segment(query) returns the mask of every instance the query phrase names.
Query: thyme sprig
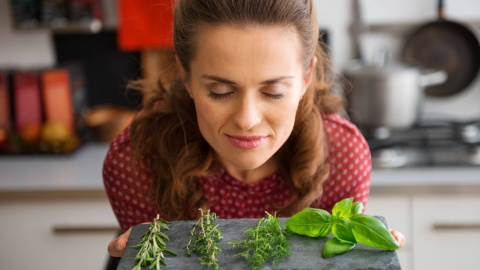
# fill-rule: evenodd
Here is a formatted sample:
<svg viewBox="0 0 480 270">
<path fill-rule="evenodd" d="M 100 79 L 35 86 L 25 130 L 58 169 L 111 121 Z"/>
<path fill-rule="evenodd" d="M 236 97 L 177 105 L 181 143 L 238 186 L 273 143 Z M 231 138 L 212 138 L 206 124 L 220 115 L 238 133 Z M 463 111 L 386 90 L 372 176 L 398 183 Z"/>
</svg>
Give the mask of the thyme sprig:
<svg viewBox="0 0 480 270">
<path fill-rule="evenodd" d="M 280 264 L 282 261 L 290 256 L 290 251 L 287 250 L 290 244 L 287 240 L 288 233 L 281 226 L 275 214 L 274 216 L 266 212 L 268 218 L 262 218 L 258 223 L 256 227 L 250 227 L 243 232 L 248 235 L 243 241 L 232 241 L 228 242 L 235 247 L 239 247 L 245 249 L 244 251 L 237 254 L 236 255 L 246 259 L 249 267 L 256 270 L 261 268 L 266 262 L 272 262 L 275 266 Z"/>
<path fill-rule="evenodd" d="M 218 223 L 216 226 L 214 223 L 218 218 L 215 213 L 210 213 L 210 210 L 206 210 L 204 213 L 202 209 L 198 209 L 202 212 L 202 217 L 194 224 L 192 229 L 190 233 L 190 239 L 188 243 L 185 248 L 188 256 L 191 256 L 192 252 L 197 252 L 201 254 L 199 260 L 202 265 L 213 268 L 217 270 L 219 269 L 218 262 L 218 257 L 221 251 L 220 246 L 218 243 L 223 237 L 221 236 L 222 230 L 218 230 Z"/>
<path fill-rule="evenodd" d="M 174 252 L 166 249 L 166 242 L 170 240 L 167 235 L 160 231 L 162 228 L 168 230 L 168 222 L 162 219 L 157 214 L 157 216 L 150 225 L 148 231 L 144 233 L 141 240 L 139 244 L 131 247 L 134 248 L 140 248 L 134 260 L 139 262 L 132 270 L 140 270 L 144 266 L 148 266 L 149 269 L 156 267 L 157 270 L 160 270 L 160 264 L 166 264 L 164 253 L 174 256 L 178 255 Z"/>
</svg>

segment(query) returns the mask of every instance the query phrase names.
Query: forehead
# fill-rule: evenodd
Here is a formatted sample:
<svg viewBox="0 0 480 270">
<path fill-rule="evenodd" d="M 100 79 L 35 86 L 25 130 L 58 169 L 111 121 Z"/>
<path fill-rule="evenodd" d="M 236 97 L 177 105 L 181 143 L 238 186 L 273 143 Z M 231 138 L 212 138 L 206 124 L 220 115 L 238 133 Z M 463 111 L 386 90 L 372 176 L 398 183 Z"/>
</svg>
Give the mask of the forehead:
<svg viewBox="0 0 480 270">
<path fill-rule="evenodd" d="M 301 57 L 302 52 L 297 30 L 293 27 L 285 26 L 245 26 L 241 27 L 232 25 L 210 26 L 212 25 L 202 25 L 196 39 L 196 49 L 195 56 L 192 62 L 192 68 L 199 65 L 203 69 L 215 68 L 228 69 L 232 71 L 237 68 L 250 69 L 258 71 L 283 67 L 286 69 L 295 69 L 302 65 Z"/>
</svg>

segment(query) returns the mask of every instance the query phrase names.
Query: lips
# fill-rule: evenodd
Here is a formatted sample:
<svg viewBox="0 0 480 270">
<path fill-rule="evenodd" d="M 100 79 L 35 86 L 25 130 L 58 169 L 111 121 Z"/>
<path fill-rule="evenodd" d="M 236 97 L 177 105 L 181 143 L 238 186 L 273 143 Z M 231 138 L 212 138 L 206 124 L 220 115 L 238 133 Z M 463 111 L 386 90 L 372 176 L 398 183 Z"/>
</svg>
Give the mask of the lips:
<svg viewBox="0 0 480 270">
<path fill-rule="evenodd" d="M 242 149 L 251 149 L 259 147 L 267 138 L 267 136 L 237 136 L 227 135 L 228 140 L 235 146 Z"/>
</svg>

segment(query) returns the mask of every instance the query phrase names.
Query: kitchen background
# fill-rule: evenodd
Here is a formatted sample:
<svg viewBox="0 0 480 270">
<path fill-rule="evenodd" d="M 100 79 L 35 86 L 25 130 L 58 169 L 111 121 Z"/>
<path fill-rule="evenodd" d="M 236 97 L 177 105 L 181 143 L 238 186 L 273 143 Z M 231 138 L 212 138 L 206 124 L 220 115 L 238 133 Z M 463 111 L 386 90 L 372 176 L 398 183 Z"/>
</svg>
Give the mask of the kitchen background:
<svg viewBox="0 0 480 270">
<path fill-rule="evenodd" d="M 2 83 L 28 82 L 41 81 L 42 89 L 50 87 L 50 95 L 45 93 L 41 116 L 24 115 L 42 123 L 48 119 L 59 120 L 63 125 L 14 126 L 24 132 L 12 136 L 0 122 L 0 221 L 2 245 L 0 249 L 0 269 L 24 269 L 34 264 L 37 269 L 103 269 L 107 262 L 106 246 L 116 233 L 118 227 L 103 190 L 100 168 L 110 140 L 131 119 L 133 110 L 138 103 L 138 96 L 124 93 L 127 80 L 151 76 L 159 68 L 151 64 L 163 56 L 161 52 L 139 48 L 127 51 L 120 50 L 117 41 L 119 25 L 118 0 L 69 1 L 80 3 L 92 3 L 90 13 L 81 13 L 74 24 L 65 25 L 66 20 L 52 21 L 47 27 L 27 20 L 14 22 L 13 3 L 25 5 L 33 1 L 0 0 L 0 121 L 2 117 L 2 107 L 9 106 L 9 116 L 18 117 L 13 106 L 32 108 L 32 96 L 23 104 L 13 103 L 13 91 L 9 97 L 2 96 Z M 393 128 L 384 122 L 367 125 L 357 116 L 361 108 L 349 112 L 358 122 L 370 143 L 375 168 L 372 173 L 371 193 L 367 213 L 385 216 L 390 226 L 406 234 L 408 244 L 398 252 L 403 269 L 476 269 L 480 263 L 480 257 L 471 255 L 480 240 L 480 118 L 480 75 L 457 93 L 444 97 L 429 95 L 420 97 L 418 113 L 414 121 L 405 128 Z M 437 0 L 359 0 L 361 22 L 353 24 L 355 0 L 316 0 L 319 23 L 326 35 L 334 67 L 344 73 L 359 62 L 351 61 L 361 55 L 365 67 L 387 72 L 381 79 L 391 78 L 399 73 L 390 70 L 390 64 L 402 62 L 405 43 L 413 31 L 425 23 L 437 20 Z M 480 0 L 444 0 L 445 17 L 467 26 L 480 38 Z M 347 96 L 360 89 L 353 79 L 350 89 L 338 86 L 335 90 Z M 374 69 L 381 57 L 389 58 L 387 66 Z M 67 111 L 74 112 L 69 118 L 62 113 Z M 355 43 L 355 29 L 359 32 Z"/>
</svg>

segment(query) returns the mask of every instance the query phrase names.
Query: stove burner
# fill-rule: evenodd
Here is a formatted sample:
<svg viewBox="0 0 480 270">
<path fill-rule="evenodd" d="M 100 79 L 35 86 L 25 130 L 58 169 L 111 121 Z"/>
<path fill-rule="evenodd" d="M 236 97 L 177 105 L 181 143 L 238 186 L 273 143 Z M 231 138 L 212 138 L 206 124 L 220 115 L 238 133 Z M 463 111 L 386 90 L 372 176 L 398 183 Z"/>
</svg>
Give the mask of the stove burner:
<svg viewBox="0 0 480 270">
<path fill-rule="evenodd" d="M 456 133 L 457 138 L 465 142 L 470 143 L 476 143 L 480 142 L 480 125 L 477 123 L 473 123 L 471 124 L 455 126 L 454 128 L 454 132 Z"/>
<path fill-rule="evenodd" d="M 376 167 L 383 168 L 397 168 L 405 166 L 407 164 L 408 160 L 407 156 L 403 153 L 401 149 L 396 147 L 389 148 L 379 149 L 373 152 L 372 153 L 372 162 Z"/>
<path fill-rule="evenodd" d="M 396 168 L 408 166 L 434 166 L 438 165 L 451 166 L 476 166 L 480 165 L 480 121 L 460 123 L 456 122 L 436 121 L 438 122 L 423 122 L 409 130 L 398 132 L 383 132 L 380 128 L 375 134 L 369 133 L 373 137 L 366 137 L 371 150 L 372 156 L 372 166 L 378 168 Z"/>
</svg>

